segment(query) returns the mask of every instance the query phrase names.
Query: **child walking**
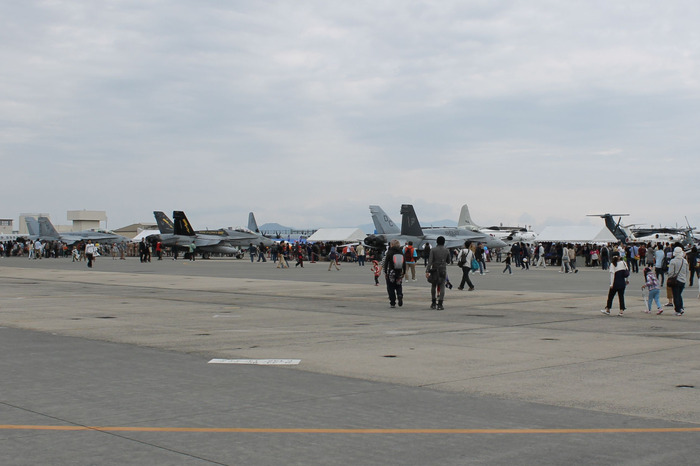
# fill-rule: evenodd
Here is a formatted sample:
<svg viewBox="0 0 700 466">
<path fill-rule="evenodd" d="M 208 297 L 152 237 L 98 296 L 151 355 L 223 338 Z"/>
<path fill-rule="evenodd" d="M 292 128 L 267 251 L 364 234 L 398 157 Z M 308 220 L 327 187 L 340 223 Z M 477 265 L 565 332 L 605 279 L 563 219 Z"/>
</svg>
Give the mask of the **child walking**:
<svg viewBox="0 0 700 466">
<path fill-rule="evenodd" d="M 510 273 L 508 274 L 512 274 L 511 263 L 512 259 L 512 255 L 509 251 L 504 261 L 505 265 L 505 267 L 502 273 L 504 273 L 507 271 Z"/>
<path fill-rule="evenodd" d="M 647 309 L 644 313 L 651 313 L 652 301 L 653 299 L 655 301 L 657 308 L 657 315 L 662 314 L 663 308 L 660 303 L 660 286 L 659 281 L 654 271 L 654 269 L 650 267 L 646 267 L 644 271 L 646 283 L 642 285 L 642 289 L 648 289 Z"/>
<path fill-rule="evenodd" d="M 373 260 L 372 263 L 371 272 L 373 272 L 374 276 L 375 286 L 379 286 L 379 282 L 380 270 L 379 265 L 377 260 Z"/>
</svg>

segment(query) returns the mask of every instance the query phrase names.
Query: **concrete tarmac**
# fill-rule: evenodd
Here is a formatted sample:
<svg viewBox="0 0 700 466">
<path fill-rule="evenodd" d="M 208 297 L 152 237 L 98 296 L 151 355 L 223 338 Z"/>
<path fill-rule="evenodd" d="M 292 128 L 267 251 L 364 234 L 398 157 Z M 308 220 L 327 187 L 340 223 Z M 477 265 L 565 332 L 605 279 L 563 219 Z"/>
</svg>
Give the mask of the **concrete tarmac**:
<svg viewBox="0 0 700 466">
<path fill-rule="evenodd" d="M 329 272 L 327 262 L 280 270 L 270 263 L 252 263 L 248 260 L 154 261 L 149 264 L 100 258 L 94 270 L 65 259 L 2 258 L 0 262 L 0 343 L 2 350 L 2 464 L 564 464 L 697 464 L 700 448 L 700 306 L 696 288 L 684 291 L 686 315 L 677 318 L 668 310 L 660 316 L 642 313 L 641 276 L 633 275 L 627 292 L 628 310 L 622 318 L 601 315 L 608 284 L 608 272 L 581 267 L 578 274 L 561 274 L 552 268 L 500 274 L 500 264 L 491 264 L 491 274 L 473 276 L 476 292 L 448 290 L 444 311 L 430 311 L 429 289 L 419 264 L 417 281 L 404 285 L 405 306 L 390 310 L 384 286 L 375 287 L 370 269 L 350 264 Z M 299 363 L 281 366 L 208 363 L 217 359 Z M 450 278 L 457 285 L 461 270 L 449 267 Z"/>
</svg>

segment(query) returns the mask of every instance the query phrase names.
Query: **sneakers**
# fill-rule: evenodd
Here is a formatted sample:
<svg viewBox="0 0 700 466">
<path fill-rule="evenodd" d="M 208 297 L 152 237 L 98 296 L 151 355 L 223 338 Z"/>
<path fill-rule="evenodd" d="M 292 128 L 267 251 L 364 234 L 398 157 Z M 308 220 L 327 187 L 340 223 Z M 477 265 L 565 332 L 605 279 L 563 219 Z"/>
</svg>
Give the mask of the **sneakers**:
<svg viewBox="0 0 700 466">
<path fill-rule="evenodd" d="M 620 310 L 617 315 L 620 317 L 622 317 L 624 313 L 624 311 L 622 310 Z"/>
<path fill-rule="evenodd" d="M 658 308 L 656 315 L 661 315 L 663 312 L 663 308 Z"/>
<path fill-rule="evenodd" d="M 403 304 L 403 296 L 401 295 L 402 296 L 398 296 L 398 305 L 400 308 Z"/>
<path fill-rule="evenodd" d="M 681 316 L 684 315 L 684 310 L 682 309 L 674 314 L 677 316 Z"/>
<path fill-rule="evenodd" d="M 602 309 L 600 312 L 606 315 L 610 315 L 610 310 L 608 309 Z"/>
<path fill-rule="evenodd" d="M 436 303 L 432 303 L 430 307 L 431 310 L 435 310 L 437 306 L 436 307 Z"/>
<path fill-rule="evenodd" d="M 394 309 L 396 307 L 395 304 L 390 304 L 390 308 Z"/>
<path fill-rule="evenodd" d="M 647 309 L 646 309 L 642 312 L 649 314 L 651 313 L 651 310 Z"/>
<path fill-rule="evenodd" d="M 670 302 L 666 304 L 665 303 L 665 307 L 672 307 L 675 305 L 671 302 Z"/>
</svg>

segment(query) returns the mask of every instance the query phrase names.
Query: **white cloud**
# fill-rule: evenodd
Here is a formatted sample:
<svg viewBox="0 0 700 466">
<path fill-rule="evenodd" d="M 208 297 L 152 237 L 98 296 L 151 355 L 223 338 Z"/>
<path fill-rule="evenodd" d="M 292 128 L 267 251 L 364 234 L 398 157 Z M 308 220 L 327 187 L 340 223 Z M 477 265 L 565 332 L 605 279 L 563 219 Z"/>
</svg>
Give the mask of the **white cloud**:
<svg viewBox="0 0 700 466">
<path fill-rule="evenodd" d="M 2 216 L 47 209 L 59 220 L 68 209 L 107 209 L 111 227 L 150 219 L 152 210 L 187 209 L 194 224 L 243 224 L 250 209 L 265 220 L 301 226 L 355 225 L 370 222 L 367 205 L 378 203 L 397 211 L 401 203 L 413 201 L 426 219 L 456 218 L 464 201 L 492 223 L 515 223 L 523 217 L 537 224 L 556 217 L 575 222 L 592 210 L 623 208 L 634 215 L 672 223 L 686 215 L 700 217 L 693 202 L 673 204 L 646 196 L 649 186 L 670 184 L 658 171 L 667 164 L 689 199 L 697 199 L 698 120 L 700 36 L 695 23 L 700 6 L 681 0 L 657 3 L 590 1 L 585 3 L 490 1 L 450 2 L 388 1 L 341 4 L 316 1 L 288 2 L 166 2 L 156 1 L 80 3 L 62 1 L 6 3 L 0 6 L 0 78 L 0 157 L 33 167 L 38 189 L 26 190 L 26 180 L 8 179 L 4 190 L 24 193 L 21 200 Z"/>
</svg>

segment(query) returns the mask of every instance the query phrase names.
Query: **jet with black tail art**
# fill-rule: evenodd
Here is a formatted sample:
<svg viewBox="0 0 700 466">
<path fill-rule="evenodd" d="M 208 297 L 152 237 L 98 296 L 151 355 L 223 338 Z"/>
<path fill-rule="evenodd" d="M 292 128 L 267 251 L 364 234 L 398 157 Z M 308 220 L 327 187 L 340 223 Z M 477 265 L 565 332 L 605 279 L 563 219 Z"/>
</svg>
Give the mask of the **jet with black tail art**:
<svg viewBox="0 0 700 466">
<path fill-rule="evenodd" d="M 507 227 L 499 226 L 483 227 L 476 224 L 472 221 L 467 204 L 464 204 L 461 209 L 460 216 L 458 222 L 458 228 L 462 228 L 486 234 L 499 240 L 507 243 L 520 242 L 531 243 L 537 241 L 537 234 L 523 227 Z M 492 247 L 488 243 L 487 246 Z"/>
<path fill-rule="evenodd" d="M 472 232 L 457 232 L 456 229 L 447 229 L 435 230 L 425 234 L 411 205 L 402 205 L 401 211 L 402 217 L 402 225 L 400 229 L 379 206 L 374 205 L 369 207 L 377 233 L 365 237 L 364 244 L 370 248 L 384 249 L 391 240 L 396 239 L 403 243 L 411 241 L 416 249 L 422 249 L 427 243 L 434 247 L 438 236 L 444 236 L 446 240 L 445 247 L 450 248 L 462 248 L 466 240 L 478 242 L 486 240 L 486 236 Z M 455 230 L 451 233 L 446 230 Z"/>
<path fill-rule="evenodd" d="M 26 217 L 25 220 L 30 236 L 34 237 L 33 231 L 35 233 L 38 226 L 38 233 L 37 238 L 43 241 L 60 241 L 70 245 L 79 242 L 88 240 L 99 243 L 119 243 L 131 241 L 128 238 L 109 231 L 93 230 L 84 230 L 80 231 L 59 233 L 47 217 L 41 216 L 37 220 L 32 217 Z"/>
<path fill-rule="evenodd" d="M 154 216 L 160 231 L 161 242 L 164 246 L 175 247 L 181 249 L 185 249 L 194 243 L 195 247 L 195 254 L 200 253 L 204 258 L 208 258 L 211 253 L 218 253 L 230 255 L 240 255 L 240 249 L 231 244 L 227 236 L 223 234 L 202 234 L 195 232 L 183 211 L 173 211 L 173 222 L 166 214 L 160 211 L 154 211 Z"/>
</svg>

